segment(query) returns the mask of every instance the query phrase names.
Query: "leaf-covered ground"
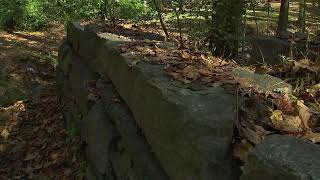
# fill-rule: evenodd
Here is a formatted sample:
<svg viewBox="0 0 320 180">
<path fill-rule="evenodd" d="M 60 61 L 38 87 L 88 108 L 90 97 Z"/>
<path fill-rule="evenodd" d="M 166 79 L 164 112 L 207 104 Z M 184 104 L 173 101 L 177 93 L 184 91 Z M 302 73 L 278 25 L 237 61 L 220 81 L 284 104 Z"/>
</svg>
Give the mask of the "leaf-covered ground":
<svg viewBox="0 0 320 180">
<path fill-rule="evenodd" d="M 79 138 L 69 135 L 63 119 L 62 108 L 56 93 L 55 84 L 55 64 L 57 56 L 57 49 L 63 38 L 63 26 L 57 25 L 43 32 L 18 32 L 12 33 L 0 32 L 0 66 L 5 75 L 10 81 L 14 81 L 16 88 L 23 89 L 27 92 L 25 97 L 19 100 L 15 99 L 11 99 L 0 107 L 0 180 L 29 179 L 56 179 L 58 180 L 83 179 L 85 170 L 85 164 L 81 157 L 80 150 Z M 9 91 L 5 91 L 0 94 L 0 98 L 4 98 Z M 5 84 L 0 84 L 4 90 L 6 88 Z"/>
</svg>

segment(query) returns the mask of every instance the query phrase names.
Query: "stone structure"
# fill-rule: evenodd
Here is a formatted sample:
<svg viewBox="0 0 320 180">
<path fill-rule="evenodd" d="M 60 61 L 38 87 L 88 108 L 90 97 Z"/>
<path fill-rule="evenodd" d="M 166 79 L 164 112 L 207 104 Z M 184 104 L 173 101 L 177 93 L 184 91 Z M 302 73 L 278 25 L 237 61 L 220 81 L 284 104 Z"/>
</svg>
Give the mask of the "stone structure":
<svg viewBox="0 0 320 180">
<path fill-rule="evenodd" d="M 268 138 L 260 144 L 255 148 L 249 157 L 249 159 L 244 168 L 244 171 L 241 180 L 271 180 L 316 180 L 320 179 L 320 147 L 313 144 L 305 140 L 294 137 L 274 135 Z"/>
<path fill-rule="evenodd" d="M 125 43 L 129 40 L 109 34 L 96 34 L 74 23 L 68 26 L 67 38 L 61 47 L 59 55 L 58 77 L 58 83 L 61 88 L 61 92 L 66 103 L 65 114 L 70 129 L 80 130 L 83 141 L 87 144 L 86 149 L 88 161 L 91 166 L 91 172 L 99 179 L 153 179 L 191 180 L 198 179 L 209 180 L 213 179 L 228 180 L 233 179 L 232 175 L 231 145 L 233 134 L 234 116 L 236 98 L 221 87 L 215 87 L 196 91 L 184 88 L 182 83 L 171 80 L 162 70 L 161 65 L 153 65 L 145 62 L 141 62 L 134 66 L 130 67 L 130 57 L 124 58 L 113 48 L 120 43 Z M 98 96 L 92 93 L 92 86 L 99 91 Z M 116 93 L 122 98 L 121 102 L 115 101 Z"/>
<path fill-rule="evenodd" d="M 80 134 L 84 145 L 86 157 L 89 165 L 87 175 L 89 180 L 180 180 L 235 180 L 240 177 L 232 159 L 232 143 L 236 113 L 236 95 L 221 87 L 198 88 L 200 90 L 188 89 L 182 83 L 174 80 L 163 72 L 161 65 L 153 64 L 143 61 L 133 65 L 134 58 L 121 55 L 115 48 L 118 44 L 128 43 L 128 39 L 106 33 L 98 34 L 76 23 L 72 23 L 67 26 L 67 37 L 61 47 L 59 54 L 59 64 L 57 68 L 57 81 L 64 106 L 64 115 L 71 134 L 76 133 Z M 255 78 L 261 77 L 250 74 L 254 82 L 261 82 Z M 250 76 L 246 73 L 237 73 L 241 76 Z"/>
</svg>

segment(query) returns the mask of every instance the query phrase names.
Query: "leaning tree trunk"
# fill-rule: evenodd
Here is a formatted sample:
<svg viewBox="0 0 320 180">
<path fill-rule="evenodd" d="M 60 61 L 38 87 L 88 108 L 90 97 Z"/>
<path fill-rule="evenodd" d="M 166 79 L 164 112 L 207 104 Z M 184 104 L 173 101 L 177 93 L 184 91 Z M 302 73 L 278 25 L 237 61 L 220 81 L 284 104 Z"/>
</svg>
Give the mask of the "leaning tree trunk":
<svg viewBox="0 0 320 180">
<path fill-rule="evenodd" d="M 238 54 L 238 50 L 240 45 L 241 36 L 242 38 L 244 31 L 243 33 L 242 17 L 245 11 L 245 0 L 221 0 L 215 4 L 215 13 L 213 16 L 213 21 L 210 35 L 209 39 L 210 47 L 214 55 L 219 56 L 235 58 Z"/>
<path fill-rule="evenodd" d="M 299 0 L 299 11 L 298 24 L 300 29 L 302 33 L 305 33 L 305 28 L 306 28 L 305 24 L 306 18 L 306 0 Z"/>
<path fill-rule="evenodd" d="M 157 1 L 158 0 L 152 0 L 152 1 L 157 12 L 158 17 L 163 31 L 164 31 L 166 39 L 166 40 L 170 38 L 169 35 L 169 34 L 164 21 L 162 16 L 162 12 L 160 7 Z"/>
<path fill-rule="evenodd" d="M 289 8 L 289 0 L 281 0 L 281 4 L 279 16 L 278 23 L 277 34 L 278 36 L 282 36 L 286 34 L 287 32 L 288 24 Z"/>
</svg>

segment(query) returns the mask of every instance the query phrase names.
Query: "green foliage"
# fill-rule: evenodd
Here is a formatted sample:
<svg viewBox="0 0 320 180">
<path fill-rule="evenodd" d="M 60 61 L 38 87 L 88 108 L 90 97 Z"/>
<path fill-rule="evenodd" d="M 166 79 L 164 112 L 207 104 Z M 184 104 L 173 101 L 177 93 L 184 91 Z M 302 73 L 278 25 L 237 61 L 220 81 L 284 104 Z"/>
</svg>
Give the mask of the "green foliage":
<svg viewBox="0 0 320 180">
<path fill-rule="evenodd" d="M 44 6 L 45 0 L 28 0 L 24 8 L 24 12 L 22 21 L 20 25 L 21 27 L 22 28 L 26 30 L 39 30 L 47 26 L 48 23 L 44 8 Z"/>
<path fill-rule="evenodd" d="M 6 29 L 38 30 L 42 29 L 48 25 L 51 21 L 62 21 L 62 22 L 86 19 L 105 19 L 114 20 L 120 18 L 130 20 L 137 20 L 142 18 L 153 17 L 154 11 L 142 0 L 76 0 L 78 1 L 70 0 L 0 0 L 0 26 Z"/>
<path fill-rule="evenodd" d="M 11 1 L 5 0 L 0 0 L 0 26 L 6 29 L 15 30 L 13 29 L 35 30 L 39 30 L 43 28 L 47 25 L 47 20 L 44 11 L 43 6 L 44 8 L 43 4 L 46 0 L 9 0 Z"/>
<path fill-rule="evenodd" d="M 119 2 L 119 17 L 123 19 L 137 19 L 146 18 L 150 18 L 154 16 L 154 12 L 152 10 L 148 5 L 143 3 L 143 1 L 139 0 L 123 0 Z"/>
<path fill-rule="evenodd" d="M 7 29 L 12 29 L 16 27 L 21 21 L 23 17 L 24 10 L 23 8 L 26 3 L 25 0 L 9 0 L 11 1 L 5 0 L 0 0 L 0 26 Z"/>
</svg>

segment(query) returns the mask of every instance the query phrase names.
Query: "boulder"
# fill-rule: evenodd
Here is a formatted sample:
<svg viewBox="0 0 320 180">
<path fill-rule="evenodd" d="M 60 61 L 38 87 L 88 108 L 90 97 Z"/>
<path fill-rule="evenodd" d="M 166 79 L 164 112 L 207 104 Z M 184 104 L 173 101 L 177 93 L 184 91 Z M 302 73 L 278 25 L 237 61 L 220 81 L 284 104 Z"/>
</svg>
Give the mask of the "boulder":
<svg viewBox="0 0 320 180">
<path fill-rule="evenodd" d="M 300 138 L 288 136 L 273 135 L 267 138 L 261 143 L 256 146 L 249 156 L 249 158 L 244 167 L 243 173 L 240 179 L 243 180 L 312 180 L 320 180 L 320 146 L 313 144 L 306 140 Z"/>
<path fill-rule="evenodd" d="M 292 86 L 281 79 L 267 74 L 258 74 L 246 69 L 242 68 L 237 68 L 233 70 L 233 75 L 237 80 L 237 77 L 240 81 L 240 85 L 242 80 L 245 85 L 249 84 L 257 87 L 264 92 L 276 92 L 287 93 L 291 93 L 292 89 Z"/>
<path fill-rule="evenodd" d="M 287 42 L 275 37 L 267 36 L 252 36 L 247 38 L 248 43 L 250 49 L 248 53 L 250 54 L 249 63 L 252 64 L 262 64 L 260 63 L 267 64 L 277 64 L 281 63 L 281 56 L 289 56 L 290 50 L 290 46 Z"/>
</svg>

